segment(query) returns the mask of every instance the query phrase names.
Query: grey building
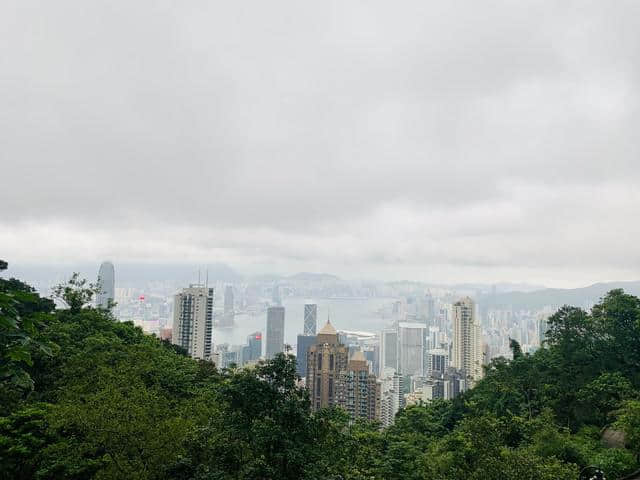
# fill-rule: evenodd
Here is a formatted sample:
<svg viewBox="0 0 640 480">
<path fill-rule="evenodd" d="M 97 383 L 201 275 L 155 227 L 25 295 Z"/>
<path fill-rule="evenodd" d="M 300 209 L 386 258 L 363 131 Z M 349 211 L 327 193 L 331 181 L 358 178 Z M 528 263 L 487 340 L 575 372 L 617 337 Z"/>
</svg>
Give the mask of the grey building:
<svg viewBox="0 0 640 480">
<path fill-rule="evenodd" d="M 266 358 L 269 359 L 273 358 L 276 354 L 284 351 L 284 332 L 285 308 L 281 306 L 268 307 L 267 314 L 266 337 Z"/>
<path fill-rule="evenodd" d="M 310 347 L 315 344 L 316 340 L 316 335 L 297 335 L 297 348 L 296 355 L 297 369 L 297 373 L 301 378 L 306 377 L 307 373 L 307 354 Z"/>
<path fill-rule="evenodd" d="M 424 375 L 425 337 L 426 328 L 424 324 L 419 323 L 401 322 L 398 325 L 398 352 L 399 354 L 398 369 L 403 375 L 420 376 Z"/>
<path fill-rule="evenodd" d="M 398 367 L 398 333 L 396 329 L 386 329 L 381 332 L 380 347 L 380 369 L 381 375 L 385 368 L 392 368 L 397 371 Z"/>
<path fill-rule="evenodd" d="M 243 349 L 243 357 L 242 359 L 243 363 L 251 362 L 256 361 L 261 357 L 262 353 L 262 332 L 254 332 L 247 337 L 247 345 Z"/>
<path fill-rule="evenodd" d="M 224 293 L 224 314 L 233 313 L 234 309 L 234 294 L 232 285 L 226 285 Z"/>
</svg>

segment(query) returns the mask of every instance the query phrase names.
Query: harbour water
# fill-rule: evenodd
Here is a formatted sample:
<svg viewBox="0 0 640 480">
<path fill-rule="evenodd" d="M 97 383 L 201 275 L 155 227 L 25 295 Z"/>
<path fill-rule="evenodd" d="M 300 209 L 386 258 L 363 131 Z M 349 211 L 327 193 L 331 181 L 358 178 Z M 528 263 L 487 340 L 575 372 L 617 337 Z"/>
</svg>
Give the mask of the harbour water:
<svg viewBox="0 0 640 480">
<path fill-rule="evenodd" d="M 318 307 L 317 325 L 319 330 L 325 324 L 329 315 L 332 323 L 337 330 L 362 331 L 375 333 L 379 331 L 390 323 L 390 306 L 395 298 L 352 298 L 348 297 L 319 299 L 310 299 L 289 297 L 282 300 L 285 308 L 285 343 L 292 346 L 296 346 L 296 337 L 303 332 L 304 308 L 305 303 L 316 303 Z M 230 328 L 214 328 L 214 344 L 227 343 L 233 345 L 245 343 L 248 335 L 257 331 L 266 332 L 266 311 L 253 314 L 236 314 L 234 326 Z"/>
</svg>

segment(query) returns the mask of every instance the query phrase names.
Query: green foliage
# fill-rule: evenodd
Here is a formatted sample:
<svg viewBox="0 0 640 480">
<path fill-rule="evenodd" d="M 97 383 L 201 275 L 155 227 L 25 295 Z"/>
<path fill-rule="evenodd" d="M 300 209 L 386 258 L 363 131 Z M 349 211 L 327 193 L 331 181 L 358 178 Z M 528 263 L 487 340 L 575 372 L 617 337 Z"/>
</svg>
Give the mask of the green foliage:
<svg viewBox="0 0 640 480">
<path fill-rule="evenodd" d="M 100 293 L 100 289 L 99 285 L 87 283 L 87 280 L 80 278 L 79 273 L 74 272 L 66 284 L 57 285 L 53 290 L 54 297 L 64 302 L 72 313 L 76 313 L 80 312 L 82 308 L 88 305 L 96 294 Z"/>
<path fill-rule="evenodd" d="M 27 391 L 33 389 L 33 382 L 25 367 L 33 365 L 32 353 L 35 348 L 46 354 L 51 354 L 50 347 L 46 342 L 37 342 L 33 338 L 41 323 L 42 313 L 48 313 L 54 309 L 53 302 L 39 297 L 33 288 L 15 279 L 0 279 L 0 385 L 4 391 L 6 382 Z M 0 261 L 0 271 L 7 268 L 7 262 Z M 4 397 L 7 392 L 1 391 L 0 398 Z"/>
<path fill-rule="evenodd" d="M 622 430 L 625 434 L 626 443 L 638 457 L 640 454 L 640 401 L 634 400 L 626 401 L 621 409 L 617 412 L 618 418 L 615 424 L 616 427 Z"/>
<path fill-rule="evenodd" d="M 563 307 L 550 319 L 548 346 L 525 356 L 516 342 L 512 342 L 513 360 L 494 359 L 479 385 L 452 401 L 435 401 L 427 405 L 410 407 L 398 413 L 395 425 L 385 430 L 373 422 L 351 422 L 346 412 L 335 408 L 312 413 L 306 391 L 297 384 L 294 358 L 286 353 L 249 369 L 216 369 L 212 363 L 194 361 L 174 346 L 144 333 L 130 323 L 118 323 L 108 311 L 89 308 L 95 289 L 76 276 L 55 292 L 70 308 L 54 311 L 51 303 L 17 280 L 0 280 L 1 348 L 2 366 L 24 374 L 34 386 L 28 393 L 10 374 L 0 380 L 0 479 L 174 479 L 178 480 L 233 479 L 320 479 L 553 480 L 576 479 L 581 468 L 597 463 L 612 480 L 638 468 L 640 433 L 640 310 L 637 298 L 613 290 L 589 313 L 573 307 Z M 601 441 L 601 428 L 612 423 L 626 434 L 627 448 L 606 448 Z"/>
</svg>

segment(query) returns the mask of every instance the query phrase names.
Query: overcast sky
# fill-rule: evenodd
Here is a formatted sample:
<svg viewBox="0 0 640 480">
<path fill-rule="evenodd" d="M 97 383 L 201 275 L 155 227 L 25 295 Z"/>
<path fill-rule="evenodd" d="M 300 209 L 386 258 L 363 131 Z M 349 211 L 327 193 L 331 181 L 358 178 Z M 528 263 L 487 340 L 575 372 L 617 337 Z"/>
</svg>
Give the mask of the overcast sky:
<svg viewBox="0 0 640 480">
<path fill-rule="evenodd" d="M 0 11 L 0 256 L 13 264 L 100 262 L 226 262 L 243 273 L 312 271 L 331 272 L 350 278 L 413 279 L 437 282 L 525 281 L 553 286 L 585 285 L 596 281 L 640 279 L 640 1 L 441 1 L 437 2 L 345 1 L 58 1 L 1 0 Z"/>
</svg>

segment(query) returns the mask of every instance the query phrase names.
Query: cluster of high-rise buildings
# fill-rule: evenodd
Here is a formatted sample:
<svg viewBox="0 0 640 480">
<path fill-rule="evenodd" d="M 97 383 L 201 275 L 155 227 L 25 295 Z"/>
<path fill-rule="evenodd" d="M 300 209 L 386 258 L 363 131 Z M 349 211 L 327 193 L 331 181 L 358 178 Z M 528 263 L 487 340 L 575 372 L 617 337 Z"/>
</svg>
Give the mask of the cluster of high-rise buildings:
<svg viewBox="0 0 640 480">
<path fill-rule="evenodd" d="M 389 324 L 378 333 L 338 331 L 329 320 L 318 332 L 318 304 L 305 303 L 303 318 L 299 319 L 301 328 L 294 350 L 297 361 L 297 374 L 309 392 L 313 409 L 335 406 L 343 407 L 353 418 L 365 418 L 379 421 L 385 426 L 393 423 L 395 415 L 403 406 L 441 399 L 452 399 L 471 386 L 483 376 L 483 367 L 496 352 L 504 350 L 509 338 L 514 338 L 525 345 L 543 341 L 546 316 L 492 309 L 483 313 L 483 323 L 481 327 L 477 305 L 469 296 L 456 299 L 451 296 L 434 298 L 430 293 L 419 295 L 413 294 L 391 303 L 383 318 L 388 318 Z M 289 349 L 285 344 L 285 313 L 280 286 L 276 283 L 269 289 L 270 304 L 266 309 L 265 331 L 256 331 L 248 335 L 243 345 L 231 345 L 214 343 L 214 328 L 233 327 L 235 314 L 234 287 L 230 285 L 223 286 L 224 297 L 223 310 L 215 312 L 215 288 L 204 284 L 193 284 L 174 295 L 171 328 L 160 329 L 160 336 L 181 347 L 192 357 L 215 362 L 221 368 L 250 365 L 261 359 L 272 359 L 275 355 Z M 96 305 L 106 308 L 114 302 L 114 267 L 109 261 L 100 266 Z M 248 299 L 253 292 L 246 287 L 239 292 Z"/>
</svg>

